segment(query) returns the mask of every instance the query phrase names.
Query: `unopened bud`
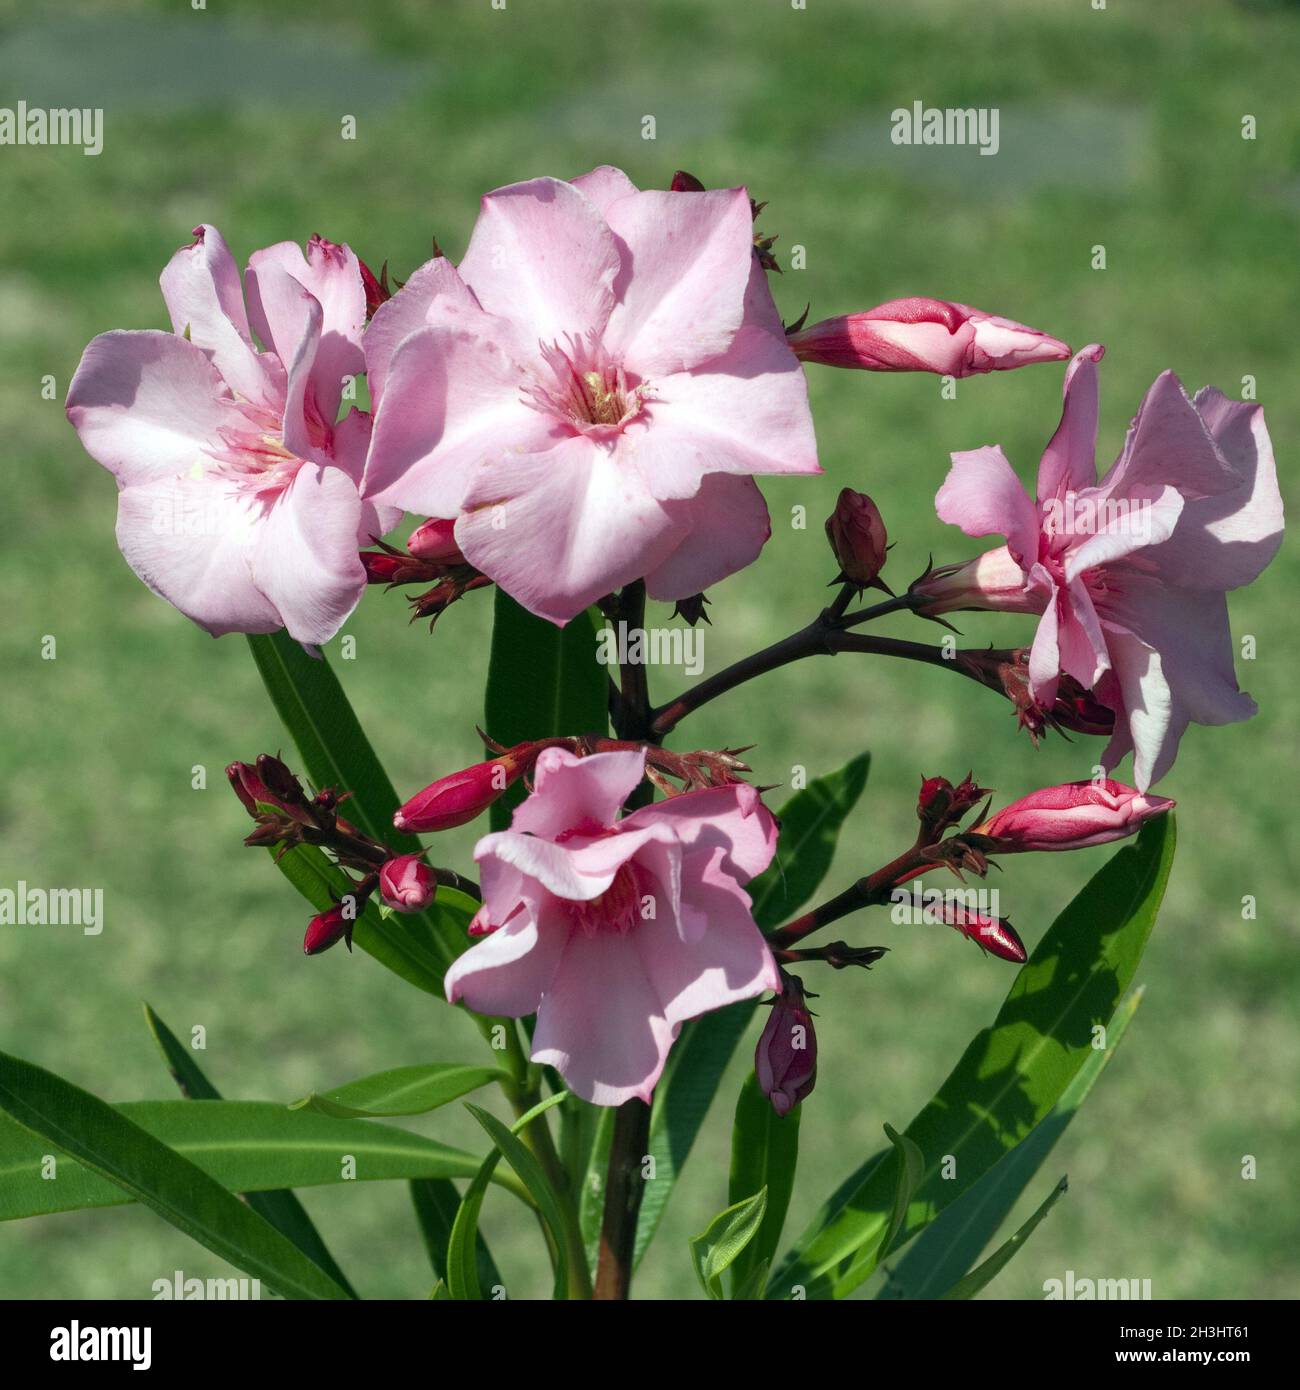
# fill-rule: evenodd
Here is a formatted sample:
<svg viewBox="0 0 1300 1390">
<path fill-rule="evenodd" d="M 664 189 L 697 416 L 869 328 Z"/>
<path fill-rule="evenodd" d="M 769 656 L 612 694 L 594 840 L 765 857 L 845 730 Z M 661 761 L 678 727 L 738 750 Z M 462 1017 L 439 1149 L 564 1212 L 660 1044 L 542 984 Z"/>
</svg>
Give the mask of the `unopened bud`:
<svg viewBox="0 0 1300 1390">
<path fill-rule="evenodd" d="M 803 986 L 798 977 L 782 972 L 782 990 L 775 999 L 755 1051 L 755 1071 L 760 1088 L 768 1098 L 778 1116 L 784 1116 L 813 1090 L 815 1084 L 817 1044 L 810 1011 L 806 1008 Z"/>
<path fill-rule="evenodd" d="M 422 523 L 411 535 L 407 542 L 407 550 L 419 559 L 440 564 L 464 564 L 464 557 L 454 539 L 454 520 L 431 518 Z"/>
<path fill-rule="evenodd" d="M 1171 799 L 1140 792 L 1109 779 L 1100 782 L 1088 781 L 1074 782 L 1039 790 L 1007 806 L 966 834 L 989 853 L 1072 850 L 1111 842 L 1132 836 L 1146 820 L 1169 811 L 1176 803 Z"/>
<path fill-rule="evenodd" d="M 477 764 L 437 780 L 402 805 L 394 815 L 393 824 L 400 831 L 417 834 L 440 831 L 468 823 L 489 807 L 530 765 L 535 755 L 535 744 L 523 744 L 505 751 L 490 761 Z"/>
<path fill-rule="evenodd" d="M 379 870 L 379 891 L 384 902 L 396 911 L 411 913 L 422 911 L 434 900 L 437 888 L 437 880 L 433 870 L 423 860 L 418 852 L 389 859 Z"/>
<path fill-rule="evenodd" d="M 825 523 L 826 534 L 841 572 L 842 579 L 861 588 L 874 584 L 886 561 L 887 539 L 886 529 L 879 510 L 868 495 L 845 487 L 840 493 L 834 510 Z"/>
</svg>

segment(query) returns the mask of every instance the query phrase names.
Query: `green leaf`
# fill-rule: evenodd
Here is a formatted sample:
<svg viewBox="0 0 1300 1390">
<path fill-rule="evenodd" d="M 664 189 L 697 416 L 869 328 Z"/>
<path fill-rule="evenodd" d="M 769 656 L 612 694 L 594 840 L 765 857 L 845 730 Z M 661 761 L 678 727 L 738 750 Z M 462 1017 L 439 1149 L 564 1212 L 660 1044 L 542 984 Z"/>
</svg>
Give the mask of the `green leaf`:
<svg viewBox="0 0 1300 1390">
<path fill-rule="evenodd" d="M 352 1297 L 357 1297 L 356 1292 L 334 1259 L 302 1204 L 290 1190 L 241 1193 L 249 1206 L 294 1243 Z M 195 1101 L 221 1100 L 220 1094 L 198 1066 L 191 1050 L 184 1047 L 164 1022 L 146 1002 L 143 1006 L 146 1021 L 172 1075 L 184 1095 Z"/>
<path fill-rule="evenodd" d="M 408 1184 L 423 1242 L 444 1297 L 451 1298 L 446 1288 L 448 1246 L 456 1215 L 461 1205 L 461 1197 L 454 1183 L 448 1180 L 414 1179 Z M 496 1287 L 502 1284 L 501 1276 L 483 1237 L 478 1232 L 475 1244 L 476 1273 L 481 1286 Z"/>
<path fill-rule="evenodd" d="M 635 1259 L 639 1261 L 651 1243 L 672 1192 L 739 1041 L 748 1028 L 757 1006 L 747 1001 L 687 1022 L 672 1050 L 655 1096 L 649 1150 L 656 1163 L 656 1178 L 646 1186 L 638 1221 Z M 830 866 L 840 829 L 865 788 L 870 759 L 865 753 L 792 796 L 778 812 L 781 829 L 777 861 L 748 886 L 759 925 L 767 930 L 781 924 L 816 892 Z M 602 1129 L 604 1147 L 597 1143 L 583 1191 L 583 1233 L 590 1252 L 597 1240 L 609 1130 Z"/>
<path fill-rule="evenodd" d="M 249 645 L 267 690 L 302 759 L 302 770 L 317 788 L 328 786 L 351 793 L 345 814 L 359 829 L 400 855 L 420 850 L 419 840 L 392 827 L 392 817 L 400 802 L 392 783 L 368 741 L 338 681 L 324 657 L 312 658 L 283 631 L 268 635 L 249 635 Z M 372 903 L 356 926 L 355 943 L 409 982 L 441 997 L 443 971 L 468 945 L 460 910 L 468 903 L 470 917 L 478 906 L 462 894 L 441 887 L 432 907 L 424 913 L 383 916 Z M 281 869 L 304 891 L 293 872 L 297 865 L 281 861 Z"/>
<path fill-rule="evenodd" d="M 450 1297 L 460 1301 L 481 1301 L 482 1292 L 476 1248 L 478 1237 L 478 1219 L 488 1186 L 504 1154 L 500 1146 L 495 1146 L 479 1166 L 455 1216 L 448 1244 L 445 1277 Z M 508 1131 L 513 1135 L 517 1134 L 542 1113 L 563 1101 L 567 1093 L 559 1092 L 536 1105 L 517 1120 Z"/>
<path fill-rule="evenodd" d="M 926 1172 L 896 1238 L 882 1248 L 898 1179 L 898 1155 L 872 1168 L 857 1187 L 842 1187 L 840 1203 L 805 1233 L 769 1285 L 770 1295 L 780 1297 L 800 1285 L 808 1297 L 844 1297 L 870 1276 L 878 1260 L 921 1230 L 1029 1133 L 1051 1111 L 1090 1054 L 1094 1027 L 1107 1024 L 1134 976 L 1164 892 L 1174 852 L 1175 826 L 1168 814 L 1146 824 L 1136 842 L 1115 854 L 1058 918 L 1017 976 L 997 1019 L 974 1039 L 950 1076 L 906 1131 L 926 1156 Z M 956 1161 L 956 1176 L 945 1180 L 940 1170 L 947 1154 Z"/>
<path fill-rule="evenodd" d="M 1051 1112 L 1031 1132 L 920 1233 L 891 1271 L 877 1298 L 922 1300 L 936 1298 L 972 1269 L 1091 1090 L 1098 1077 L 1113 1056 L 1142 998 L 1141 986 L 1124 1001 L 1108 1028 L 1105 1048 L 1092 1051 Z"/>
<path fill-rule="evenodd" d="M 290 1105 L 293 1110 L 306 1108 L 342 1118 L 370 1118 L 421 1114 L 438 1108 L 493 1081 L 508 1079 L 504 1071 L 492 1067 L 445 1063 L 396 1068 L 371 1075 L 323 1093 L 313 1093 Z"/>
<path fill-rule="evenodd" d="M 317 789 L 329 786 L 352 793 L 345 815 L 366 834 L 403 854 L 419 850 L 419 841 L 394 829 L 391 818 L 400 803 L 392 784 L 369 743 L 340 684 L 324 657 L 309 657 L 299 643 L 282 631 L 267 635 L 249 635 L 248 642 L 264 684 L 303 761 L 303 769 Z"/>
<path fill-rule="evenodd" d="M 46 1070 L 0 1052 L 0 1104 L 33 1148 L 56 1147 L 128 1199 L 136 1199 L 188 1236 L 287 1298 L 347 1299 L 350 1295 L 284 1235 L 201 1169 L 99 1099 Z M 194 1104 L 183 1100 L 177 1104 L 189 1111 L 201 1111 L 219 1103 Z M 43 1185 L 57 1188 L 64 1180 L 58 1175 Z"/>
<path fill-rule="evenodd" d="M 736 1259 L 732 1269 L 732 1285 L 738 1299 L 758 1266 L 768 1267 L 776 1252 L 794 1184 L 797 1161 L 801 1106 L 796 1106 L 784 1117 L 778 1116 L 751 1071 L 740 1089 L 733 1128 L 729 1196 L 732 1203 L 763 1188 L 767 1193 L 766 1209 L 759 1232 Z"/>
<path fill-rule="evenodd" d="M 858 802 L 865 787 L 870 765 L 870 755 L 862 752 L 837 771 L 817 779 L 786 802 L 778 814 L 780 833 L 776 857 L 771 865 L 749 885 L 755 919 L 766 931 L 781 925 L 806 904 L 820 886 L 832 862 L 842 824 Z"/>
<path fill-rule="evenodd" d="M 361 1125 L 305 1111 L 292 1113 L 282 1103 L 235 1101 L 146 1101 L 110 1107 L 121 1118 L 196 1165 L 228 1191 L 242 1193 L 346 1182 L 343 1158 L 352 1156 L 357 1181 L 415 1178 L 472 1178 L 481 1166 L 474 1155 L 383 1123 Z M 43 1180 L 41 1169 L 44 1149 L 25 1129 L 0 1117 L 0 1220 L 126 1203 L 132 1199 L 119 1186 L 80 1164 L 60 1163 L 57 1181 Z M 527 1200 L 521 1184 L 508 1172 L 496 1180 Z"/>
<path fill-rule="evenodd" d="M 563 629 L 530 613 L 498 588 L 495 593 L 493 631 L 485 703 L 485 730 L 495 741 L 508 746 L 531 739 L 607 732 L 609 670 L 597 661 L 597 616 L 592 609 L 577 616 Z M 491 828 L 500 829 L 508 825 L 510 809 L 524 796 L 523 788 L 518 783 L 491 807 Z"/>
<path fill-rule="evenodd" d="M 925 1155 L 909 1137 L 899 1134 L 890 1124 L 885 1124 L 884 1131 L 895 1151 L 897 1178 L 889 1224 L 883 1237 L 875 1257 L 877 1261 L 890 1249 L 905 1221 L 913 1196 L 919 1187 L 925 1174 Z"/>
<path fill-rule="evenodd" d="M 564 1219 L 558 1198 L 536 1157 L 511 1130 L 493 1115 L 467 1102 L 466 1107 L 488 1134 L 527 1189 L 542 1216 L 553 1242 L 555 1265 L 554 1300 L 566 1300 L 568 1295 L 568 1262 L 564 1231 Z"/>
<path fill-rule="evenodd" d="M 704 1291 L 710 1299 L 719 1300 L 723 1298 L 722 1277 L 724 1273 L 757 1235 L 762 1224 L 767 1201 L 766 1188 L 730 1206 L 716 1216 L 705 1230 L 689 1240 L 692 1262 Z"/>
<path fill-rule="evenodd" d="M 1067 1177 L 1063 1176 L 1048 1197 L 1010 1239 L 991 1256 L 942 1295 L 943 1300 L 966 1300 L 974 1297 L 1008 1264 L 1068 1187 Z"/>
</svg>

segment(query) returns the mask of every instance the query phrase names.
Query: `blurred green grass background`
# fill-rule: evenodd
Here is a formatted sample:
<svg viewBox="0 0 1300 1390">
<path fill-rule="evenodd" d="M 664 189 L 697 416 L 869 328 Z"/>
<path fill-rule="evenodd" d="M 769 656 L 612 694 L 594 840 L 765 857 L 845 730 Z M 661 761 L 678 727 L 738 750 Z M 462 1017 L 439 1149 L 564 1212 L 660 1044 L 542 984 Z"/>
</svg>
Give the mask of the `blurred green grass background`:
<svg viewBox="0 0 1300 1390">
<path fill-rule="evenodd" d="M 105 151 L 0 148 L 0 393 L 5 468 L 0 640 L 0 882 L 104 887 L 107 927 L 97 939 L 67 929 L 0 927 L 0 1044 L 113 1100 L 173 1094 L 139 1015 L 145 997 L 178 1032 L 206 1026 L 205 1068 L 228 1096 L 286 1099 L 394 1064 L 479 1055 L 468 1022 L 358 956 L 301 957 L 302 906 L 261 855 L 239 847 L 247 825 L 220 768 L 285 743 L 241 639 L 210 640 L 140 586 L 115 551 L 113 482 L 83 454 L 60 405 L 83 344 L 109 327 L 166 327 L 157 272 L 199 219 L 219 225 L 242 262 L 254 247 L 318 231 L 403 276 L 427 256 L 431 235 L 459 257 L 483 190 L 524 177 L 619 163 L 643 186 L 665 186 L 676 167 L 770 200 L 760 226 L 808 259 L 774 283 L 783 314 L 819 317 L 918 292 L 956 299 L 1037 325 L 1075 344 L 1105 341 L 1100 461 L 1109 462 L 1144 389 L 1163 367 L 1236 395 L 1255 376 L 1286 481 L 1300 428 L 1294 266 L 1300 210 L 1300 17 L 1293 6 L 1166 0 L 1094 11 L 1087 3 L 883 4 L 731 0 L 625 5 L 534 0 L 283 5 L 123 3 L 0 6 L 0 104 L 104 106 Z M 1156 1297 L 1296 1297 L 1300 945 L 1293 906 L 1289 797 L 1297 783 L 1293 545 L 1255 587 L 1232 598 L 1234 633 L 1258 640 L 1239 677 L 1262 707 L 1252 724 L 1191 732 L 1162 791 L 1180 800 L 1180 848 L 1168 899 L 1139 977 L 1149 988 L 1127 1043 L 1038 1182 L 1069 1172 L 1071 1190 L 993 1291 L 1033 1299 L 1053 1276 L 1150 1277 Z M 949 451 L 998 441 L 1028 479 L 1059 412 L 1060 369 L 1052 366 L 967 381 L 945 402 L 936 377 L 814 372 L 811 383 L 825 478 L 765 483 L 775 534 L 755 567 L 713 590 L 708 671 L 807 620 L 831 575 L 820 524 L 842 484 L 870 490 L 890 526 L 892 581 L 976 548 L 932 514 Z M 1004 797 L 1087 773 L 1099 744 L 1053 740 L 1035 754 L 1000 701 L 931 670 L 843 656 L 792 667 L 703 711 L 676 746 L 751 743 L 762 782 L 827 771 L 864 747 L 875 757 L 868 793 L 845 833 L 831 886 L 892 856 L 910 836 L 919 775 L 974 773 Z M 820 979 L 821 1080 L 808 1104 L 790 1235 L 852 1166 L 922 1105 L 1005 994 L 1012 972 L 947 931 L 891 927 L 884 913 L 852 923 L 849 937 L 896 948 L 872 973 Z M 336 667 L 400 790 L 474 759 L 491 604 L 473 595 L 428 635 L 394 597 L 370 592 L 348 627 L 357 657 Z M 215 1257 L 136 1208 L 0 1226 L 0 1297 L 147 1297 L 155 1277 L 220 1273 Z M 366 1296 L 423 1297 L 431 1281 L 401 1183 L 302 1193 L 338 1258 Z M 724 1204 L 730 1111 L 749 1045 L 744 1045 L 636 1286 L 640 1296 L 692 1296 L 685 1243 Z M 1106 852 L 1014 861 L 999 882 L 1003 905 L 1031 946 Z M 1001 153 L 892 147 L 888 113 L 914 102 L 1001 109 Z M 515 1297 L 545 1292 L 537 1230 L 492 1201 L 483 1223 Z M 1027 641 L 1026 620 L 962 620 L 969 641 Z M 472 1123 L 448 1110 L 418 1125 L 453 1142 L 482 1147 Z M 447 837 L 463 865 L 477 827 Z M 653 672 L 660 699 L 683 677 Z M 881 630 L 933 638 L 900 620 Z"/>
</svg>

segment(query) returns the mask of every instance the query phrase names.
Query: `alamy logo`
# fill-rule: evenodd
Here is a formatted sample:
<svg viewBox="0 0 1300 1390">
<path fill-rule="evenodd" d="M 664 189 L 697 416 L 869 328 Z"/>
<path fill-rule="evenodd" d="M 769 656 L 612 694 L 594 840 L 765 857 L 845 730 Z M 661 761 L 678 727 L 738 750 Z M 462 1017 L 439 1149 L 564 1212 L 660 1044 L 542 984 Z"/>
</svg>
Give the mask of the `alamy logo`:
<svg viewBox="0 0 1300 1390">
<path fill-rule="evenodd" d="M 59 1326 L 52 1329 L 50 1355 L 51 1361 L 131 1361 L 134 1370 L 148 1370 L 151 1365 L 151 1327 L 84 1327 L 75 1319 L 68 1327 Z"/>
<path fill-rule="evenodd" d="M 29 108 L 25 101 L 19 101 L 16 107 L 0 107 L 0 145 L 81 145 L 86 156 L 98 156 L 103 148 L 103 108 Z"/>
<path fill-rule="evenodd" d="M 261 1281 L 256 1278 L 211 1278 L 185 1277 L 182 1270 L 176 1270 L 170 1278 L 159 1278 L 151 1284 L 154 1300 L 193 1301 L 207 1300 L 220 1301 L 261 1300 Z"/>
<path fill-rule="evenodd" d="M 1124 536 L 1147 542 L 1152 538 L 1153 500 L 1147 497 L 1110 497 L 1095 495 L 1081 495 L 1068 490 L 1063 496 L 1049 498 L 1043 505 L 1042 530 L 1047 536 L 1089 536 L 1101 534 Z"/>
<path fill-rule="evenodd" d="M 890 893 L 890 920 L 895 925 L 931 925 L 942 924 L 958 926 L 1000 917 L 999 890 L 969 887 L 955 888 L 926 888 L 918 878 L 914 883 L 892 889 Z"/>
<path fill-rule="evenodd" d="M 1065 1279 L 1048 1279 L 1042 1284 L 1045 1300 L 1106 1301 L 1122 1301 L 1151 1300 L 1151 1279 L 1125 1278 L 1116 1279 L 1104 1278 L 1077 1278 L 1073 1270 L 1067 1270 Z"/>
<path fill-rule="evenodd" d="M 998 108 L 928 108 L 918 99 L 910 108 L 897 108 L 891 114 L 891 142 L 897 145 L 977 145 L 981 156 L 996 155 L 1000 145 Z"/>
<path fill-rule="evenodd" d="M 597 659 L 603 665 L 669 665 L 681 667 L 685 674 L 696 676 L 703 672 L 703 630 L 698 628 L 631 628 L 621 620 L 615 628 L 607 626 L 600 631 Z"/>
<path fill-rule="evenodd" d="M 95 936 L 103 931 L 103 889 L 57 888 L 47 889 L 31 887 L 23 880 L 19 880 L 15 888 L 0 888 L 0 925 L 36 926 L 47 925 L 68 925 L 81 927 L 86 936 Z"/>
</svg>

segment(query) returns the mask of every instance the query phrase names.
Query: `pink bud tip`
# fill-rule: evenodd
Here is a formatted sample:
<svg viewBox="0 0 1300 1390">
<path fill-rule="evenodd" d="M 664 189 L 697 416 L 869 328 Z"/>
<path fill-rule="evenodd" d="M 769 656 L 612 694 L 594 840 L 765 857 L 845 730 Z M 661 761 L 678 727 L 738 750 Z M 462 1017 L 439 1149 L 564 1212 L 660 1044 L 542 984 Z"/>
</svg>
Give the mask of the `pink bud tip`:
<svg viewBox="0 0 1300 1390">
<path fill-rule="evenodd" d="M 332 908 L 313 917 L 308 925 L 303 944 L 304 953 L 310 956 L 319 954 L 329 949 L 342 939 L 350 937 L 354 923 L 353 919 L 345 915 L 343 904 L 335 904 Z"/>
<path fill-rule="evenodd" d="M 458 564 L 464 562 L 464 557 L 455 541 L 454 534 L 455 521 L 433 518 L 422 523 L 410 536 L 407 543 L 408 552 L 420 559 L 440 564 Z"/>
<path fill-rule="evenodd" d="M 385 903 L 396 911 L 412 913 L 424 910 L 434 899 L 438 887 L 435 873 L 422 859 L 418 852 L 389 859 L 379 870 L 379 891 Z"/>
<path fill-rule="evenodd" d="M 955 377 L 1015 368 L 1032 363 L 1068 359 L 1071 352 L 1065 343 L 1028 326 L 963 305 L 919 296 L 888 302 L 866 312 L 829 318 L 789 335 L 788 344 L 799 358 L 824 365 L 878 371 L 927 371 Z"/>
<path fill-rule="evenodd" d="M 970 832 L 994 842 L 987 847 L 994 853 L 1071 850 L 1110 842 L 1131 836 L 1150 818 L 1168 812 L 1176 804 L 1172 799 L 1141 793 L 1114 780 L 1072 782 L 1036 791 L 1002 809 Z"/>
</svg>

